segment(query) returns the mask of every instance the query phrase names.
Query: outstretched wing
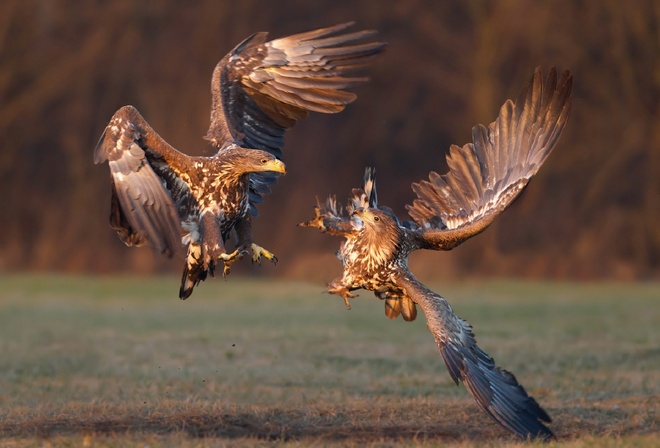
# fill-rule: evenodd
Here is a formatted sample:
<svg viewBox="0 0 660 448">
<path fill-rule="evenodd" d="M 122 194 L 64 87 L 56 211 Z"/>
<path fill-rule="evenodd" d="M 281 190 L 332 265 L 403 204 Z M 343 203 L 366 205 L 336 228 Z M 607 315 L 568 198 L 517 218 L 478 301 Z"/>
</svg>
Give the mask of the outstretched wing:
<svg viewBox="0 0 660 448">
<path fill-rule="evenodd" d="M 124 106 L 115 113 L 97 144 L 94 155 L 94 163 L 109 162 L 112 181 L 112 202 L 110 222 L 121 238 L 128 245 L 139 245 L 149 242 L 157 252 L 172 256 L 181 245 L 181 228 L 180 219 L 174 199 L 180 206 L 190 194 L 187 184 L 179 179 L 177 173 L 171 166 L 176 159 L 186 157 L 165 142 L 148 124 L 132 106 Z"/>
<path fill-rule="evenodd" d="M 452 145 L 447 158 L 449 172 L 443 176 L 431 171 L 429 180 L 411 185 L 418 198 L 406 208 L 418 227 L 418 236 L 423 249 L 448 250 L 482 231 L 504 210 L 511 204 L 538 170 L 554 147 L 569 117 L 571 102 L 572 77 L 566 70 L 558 81 L 556 71 L 553 67 L 544 83 L 542 69 L 537 68 L 528 86 L 521 93 L 515 102 L 508 100 L 501 108 L 498 118 L 487 128 L 480 124 L 472 129 L 473 142 L 461 147 Z"/>
<path fill-rule="evenodd" d="M 345 106 L 356 99 L 356 94 L 344 90 L 365 81 L 367 78 L 347 76 L 353 71 L 371 62 L 384 48 L 386 44 L 379 42 L 363 42 L 375 33 L 367 30 L 349 33 L 343 31 L 353 23 L 347 23 L 278 39 L 266 42 L 267 33 L 256 33 L 241 43 L 219 62 L 214 71 L 212 82 L 213 102 L 210 127 L 206 137 L 221 151 L 231 142 L 243 147 L 267 150 L 280 159 L 285 130 L 307 116 L 309 111 L 325 113 L 341 112 Z M 251 204 L 262 202 L 261 196 L 270 192 L 268 185 L 274 183 L 278 177 L 261 173 L 251 175 Z"/>
<path fill-rule="evenodd" d="M 427 325 L 434 338 L 452 378 L 457 383 L 461 380 L 482 409 L 501 425 L 523 439 L 534 438 L 549 439 L 555 436 L 543 423 L 552 421 L 549 416 L 518 382 L 513 374 L 496 366 L 494 360 L 478 346 L 470 324 L 457 316 L 447 301 L 424 286 L 412 277 L 402 274 L 396 280 L 397 284 L 404 288 L 409 297 L 420 306 L 426 318 Z"/>
</svg>

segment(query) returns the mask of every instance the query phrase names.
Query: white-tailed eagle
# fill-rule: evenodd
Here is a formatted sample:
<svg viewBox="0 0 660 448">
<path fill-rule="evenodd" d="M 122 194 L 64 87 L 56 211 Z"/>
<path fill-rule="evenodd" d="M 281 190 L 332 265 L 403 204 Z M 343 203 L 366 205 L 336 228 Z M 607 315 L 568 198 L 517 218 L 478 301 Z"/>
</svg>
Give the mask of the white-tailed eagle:
<svg viewBox="0 0 660 448">
<path fill-rule="evenodd" d="M 513 374 L 499 368 L 491 357 L 478 346 L 470 324 L 456 315 L 447 301 L 417 280 L 408 268 L 408 255 L 418 249 L 449 250 L 481 232 L 514 201 L 553 149 L 568 119 L 571 107 L 572 76 L 566 71 L 558 80 L 554 67 L 544 81 L 541 69 L 537 68 L 529 84 L 513 103 L 510 99 L 504 103 L 496 120 L 487 127 L 478 125 L 472 128 L 473 142 L 461 147 L 452 145 L 447 157 L 449 172 L 443 175 L 431 172 L 428 180 L 411 185 L 418 198 L 407 209 L 413 221 L 400 221 L 390 209 L 378 205 L 375 182 L 375 170 L 367 168 L 362 189 L 354 189 L 344 211 L 333 197 L 316 207 L 314 219 L 300 225 L 318 228 L 324 232 L 345 237 L 338 255 L 343 264 L 343 275 L 328 284 L 329 292 L 340 295 L 348 305 L 353 291 L 362 288 L 372 291 L 385 302 L 385 314 L 392 319 L 400 315 L 409 322 L 416 318 L 416 306 L 420 307 L 452 378 L 457 383 L 462 381 L 482 409 L 501 425 L 521 438 L 551 439 L 554 433 L 543 423 L 552 421 L 548 415 L 517 381 Z"/>
<path fill-rule="evenodd" d="M 179 296 L 183 299 L 189 297 L 194 287 L 209 274 L 213 275 L 216 263 L 223 262 L 223 274 L 227 274 L 232 263 L 241 258 L 246 251 L 251 250 L 253 261 L 258 262 L 263 258 L 276 262 L 275 255 L 252 242 L 251 216 L 256 215 L 255 205 L 261 202 L 286 166 L 281 161 L 285 130 L 312 112 L 337 113 L 357 98 L 355 94 L 345 90 L 367 79 L 349 74 L 371 62 L 385 47 L 384 43 L 368 41 L 374 31 L 344 32 L 352 23 L 347 23 L 268 41 L 266 32 L 255 33 L 239 44 L 217 64 L 212 76 L 212 104 L 210 126 L 206 138 L 216 151 L 212 157 L 191 157 L 173 148 L 154 131 L 133 106 L 124 106 L 115 113 L 105 130 L 94 152 L 94 163 L 109 162 L 112 186 L 110 223 L 125 244 L 138 246 L 148 243 L 158 252 L 171 257 L 183 243 L 188 248 Z M 236 238 L 236 250 L 227 251 L 226 244 L 234 234 Z"/>
</svg>

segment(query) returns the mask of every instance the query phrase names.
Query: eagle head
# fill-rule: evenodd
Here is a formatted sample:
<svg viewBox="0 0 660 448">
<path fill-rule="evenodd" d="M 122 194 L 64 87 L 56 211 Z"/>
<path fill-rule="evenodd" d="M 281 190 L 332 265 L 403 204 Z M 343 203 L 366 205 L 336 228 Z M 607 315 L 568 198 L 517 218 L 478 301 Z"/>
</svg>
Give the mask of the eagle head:
<svg viewBox="0 0 660 448">
<path fill-rule="evenodd" d="M 235 170 L 243 174 L 263 172 L 274 172 L 284 174 L 286 173 L 286 168 L 284 163 L 268 152 L 260 150 L 240 148 L 232 151 L 233 165 Z"/>
<path fill-rule="evenodd" d="M 361 229 L 363 228 L 368 229 L 374 232 L 390 232 L 398 234 L 399 230 L 399 226 L 397 220 L 388 211 L 369 207 L 359 207 L 354 210 L 352 214 L 352 219 L 353 225 Z"/>
<path fill-rule="evenodd" d="M 359 231 L 359 246 L 364 247 L 365 251 L 364 255 L 368 270 L 374 269 L 391 261 L 394 256 L 398 251 L 399 244 L 402 237 L 400 227 L 395 217 L 387 211 L 371 207 L 367 208 L 358 208 L 352 214 L 351 222 L 355 230 Z"/>
</svg>

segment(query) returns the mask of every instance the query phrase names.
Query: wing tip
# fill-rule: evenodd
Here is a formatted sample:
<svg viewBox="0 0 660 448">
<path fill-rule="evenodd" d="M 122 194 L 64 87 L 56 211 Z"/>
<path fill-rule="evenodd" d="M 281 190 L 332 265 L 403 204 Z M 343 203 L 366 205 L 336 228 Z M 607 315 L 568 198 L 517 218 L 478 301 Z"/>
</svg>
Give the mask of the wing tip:
<svg viewBox="0 0 660 448">
<path fill-rule="evenodd" d="M 98 141 L 93 154 L 93 160 L 94 164 L 99 164 L 107 161 L 108 157 L 107 151 L 105 147 L 105 140 L 107 131 L 107 127 L 106 127 Z"/>
</svg>

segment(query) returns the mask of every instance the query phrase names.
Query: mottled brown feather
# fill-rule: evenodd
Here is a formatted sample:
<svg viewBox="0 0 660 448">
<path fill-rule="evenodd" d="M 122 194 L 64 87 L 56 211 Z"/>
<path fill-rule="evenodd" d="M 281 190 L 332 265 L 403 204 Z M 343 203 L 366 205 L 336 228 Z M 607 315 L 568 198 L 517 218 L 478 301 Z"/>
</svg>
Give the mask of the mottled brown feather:
<svg viewBox="0 0 660 448">
<path fill-rule="evenodd" d="M 111 224 L 126 245 L 141 245 L 148 242 L 159 252 L 171 256 L 183 243 L 188 248 L 179 296 L 184 299 L 190 296 L 195 285 L 213 273 L 217 263 L 223 263 L 223 274 L 228 274 L 230 264 L 241 258 L 244 251 L 252 251 L 254 262 L 264 257 L 276 263 L 276 257 L 252 241 L 251 215 L 256 215 L 256 207 L 284 171 L 284 165 L 279 161 L 284 143 L 284 131 L 312 111 L 327 113 L 339 112 L 356 98 L 355 94 L 344 90 L 365 81 L 364 77 L 346 76 L 352 71 L 368 63 L 384 49 L 384 43 L 364 41 L 374 34 L 370 31 L 343 32 L 350 24 L 342 24 L 267 42 L 267 32 L 255 33 L 241 42 L 218 63 L 212 75 L 212 98 L 211 123 L 206 137 L 217 149 L 213 157 L 190 157 L 171 147 L 156 133 L 132 106 L 124 106 L 115 113 L 105 130 L 94 153 L 94 163 L 109 162 L 112 177 Z M 227 254 L 225 244 L 235 234 L 237 250 Z"/>
<path fill-rule="evenodd" d="M 418 237 L 421 245 L 426 249 L 448 250 L 482 231 L 505 209 L 512 203 L 549 155 L 566 123 L 570 111 L 572 78 L 566 71 L 557 83 L 556 69 L 552 68 L 545 81 L 541 69 L 537 67 L 529 84 L 519 95 L 515 103 L 509 100 L 505 102 L 496 121 L 490 124 L 488 128 L 478 125 L 473 128 L 473 142 L 462 147 L 452 146 L 447 159 L 450 172 L 440 177 L 432 171 L 428 181 L 415 182 L 412 187 L 418 198 L 406 207 L 410 215 L 419 227 Z"/>
<path fill-rule="evenodd" d="M 543 422 L 550 422 L 550 417 L 525 390 L 511 373 L 498 367 L 492 358 L 478 346 L 470 325 L 455 314 L 446 300 L 426 287 L 413 276 L 408 267 L 408 255 L 416 249 L 450 249 L 485 229 L 519 194 L 550 153 L 566 122 L 570 108 L 571 76 L 566 72 L 557 83 L 554 68 L 544 84 L 541 70 L 537 69 L 529 85 L 518 97 L 515 103 L 509 100 L 505 102 L 496 121 L 487 127 L 478 125 L 473 128 L 473 142 L 460 147 L 452 144 L 447 159 L 449 172 L 441 175 L 431 171 L 429 178 L 411 186 L 418 197 L 408 209 L 415 222 L 401 222 L 390 209 L 378 205 L 376 199 L 375 170 L 368 168 L 365 172 L 363 188 L 354 188 L 345 211 L 338 207 L 333 196 L 315 210 L 315 218 L 301 225 L 318 228 L 324 232 L 345 237 L 338 254 L 343 266 L 343 274 L 329 283 L 329 292 L 342 296 L 348 306 L 353 290 L 364 289 L 371 291 L 385 302 L 385 315 L 392 320 L 400 315 L 407 321 L 415 320 L 418 305 L 422 309 L 428 325 L 452 378 L 456 383 L 463 382 L 481 408 L 501 425 L 522 439 L 535 438 L 547 440 L 555 436 Z"/>
</svg>

